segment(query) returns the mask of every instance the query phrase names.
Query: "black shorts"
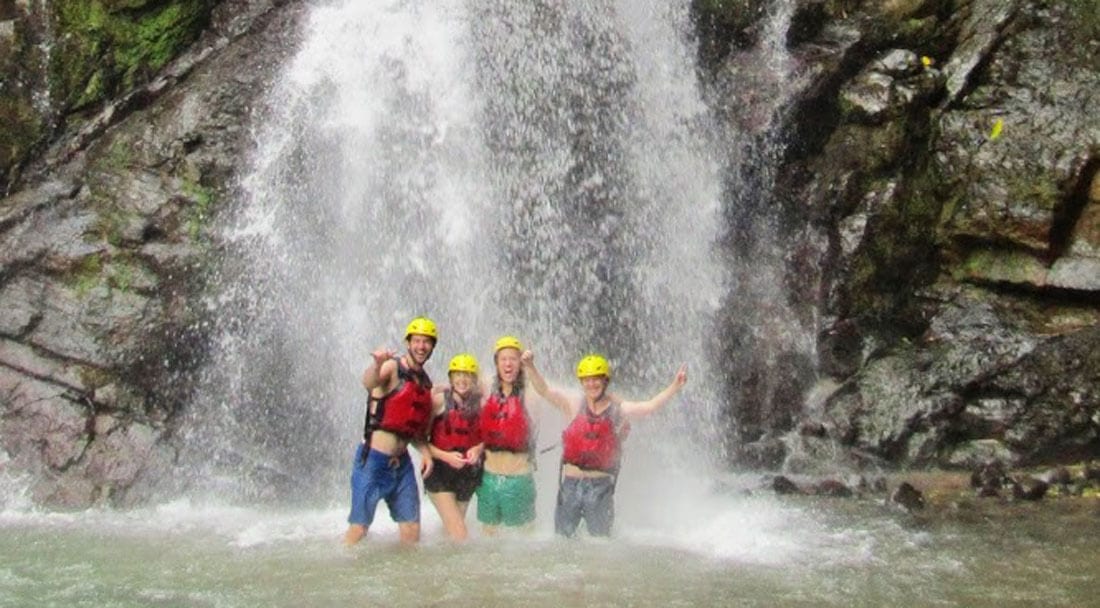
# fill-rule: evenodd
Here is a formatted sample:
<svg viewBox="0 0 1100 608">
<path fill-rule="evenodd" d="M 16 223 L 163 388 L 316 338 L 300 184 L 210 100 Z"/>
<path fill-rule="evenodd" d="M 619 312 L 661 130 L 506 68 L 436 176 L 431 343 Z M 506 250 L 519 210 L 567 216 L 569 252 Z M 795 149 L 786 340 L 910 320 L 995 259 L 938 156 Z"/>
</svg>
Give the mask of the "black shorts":
<svg viewBox="0 0 1100 608">
<path fill-rule="evenodd" d="M 433 458 L 433 466 L 431 474 L 424 481 L 424 487 L 426 491 L 431 493 L 450 492 L 454 493 L 458 502 L 469 502 L 477 488 L 480 484 L 483 470 L 481 466 L 466 466 L 457 470 L 441 460 Z"/>
</svg>

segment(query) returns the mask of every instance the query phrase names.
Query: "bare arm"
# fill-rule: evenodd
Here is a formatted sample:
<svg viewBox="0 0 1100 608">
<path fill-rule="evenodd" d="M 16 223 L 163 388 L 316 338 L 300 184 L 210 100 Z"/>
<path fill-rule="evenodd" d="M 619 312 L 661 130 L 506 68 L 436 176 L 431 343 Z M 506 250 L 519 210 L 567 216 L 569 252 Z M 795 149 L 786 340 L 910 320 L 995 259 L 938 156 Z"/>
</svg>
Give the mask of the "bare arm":
<svg viewBox="0 0 1100 608">
<path fill-rule="evenodd" d="M 666 405 L 669 400 L 687 383 L 687 371 L 686 364 L 681 366 L 668 386 L 648 400 L 635 402 L 625 401 L 621 405 L 623 414 L 632 417 L 644 417 L 656 411 Z"/>
<path fill-rule="evenodd" d="M 366 369 L 363 374 L 362 381 L 364 387 L 369 391 L 382 386 L 388 385 L 392 379 L 397 365 L 393 359 L 394 353 L 388 349 L 380 348 L 371 354 L 373 361 Z"/>
<path fill-rule="evenodd" d="M 534 357 L 532 352 L 528 350 L 521 355 L 521 359 L 528 379 L 535 390 L 539 395 L 554 407 L 561 411 L 568 416 L 574 413 L 569 400 L 563 393 L 550 387 L 536 367 L 534 363 Z"/>
<path fill-rule="evenodd" d="M 445 398 L 445 392 L 448 388 L 445 386 L 435 386 L 432 390 L 432 405 L 433 403 L 432 414 L 433 418 L 443 413 L 446 407 Z"/>
</svg>

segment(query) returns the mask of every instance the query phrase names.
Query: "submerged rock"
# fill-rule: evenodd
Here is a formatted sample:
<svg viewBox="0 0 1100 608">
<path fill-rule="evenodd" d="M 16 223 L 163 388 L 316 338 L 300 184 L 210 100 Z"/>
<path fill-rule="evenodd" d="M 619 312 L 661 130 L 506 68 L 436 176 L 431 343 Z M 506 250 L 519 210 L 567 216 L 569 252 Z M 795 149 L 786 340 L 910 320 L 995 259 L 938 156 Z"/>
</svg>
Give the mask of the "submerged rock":
<svg viewBox="0 0 1100 608">
<path fill-rule="evenodd" d="M 1049 485 L 1044 481 L 1028 476 L 1019 480 L 1015 480 L 1011 483 L 1013 499 L 1021 500 L 1036 501 L 1042 499 L 1047 493 L 1049 489 Z"/>
<path fill-rule="evenodd" d="M 889 498 L 890 503 L 901 507 L 909 512 L 923 509 L 925 506 L 925 500 L 923 494 L 908 482 L 901 482 L 895 490 L 891 494 Z"/>
</svg>

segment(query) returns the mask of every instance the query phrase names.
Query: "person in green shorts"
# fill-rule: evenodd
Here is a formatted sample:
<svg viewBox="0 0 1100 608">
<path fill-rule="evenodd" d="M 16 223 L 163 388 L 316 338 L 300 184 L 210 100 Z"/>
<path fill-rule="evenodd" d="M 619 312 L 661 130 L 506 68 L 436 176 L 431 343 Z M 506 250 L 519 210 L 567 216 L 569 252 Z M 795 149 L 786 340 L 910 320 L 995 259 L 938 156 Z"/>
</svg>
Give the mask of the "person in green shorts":
<svg viewBox="0 0 1100 608">
<path fill-rule="evenodd" d="M 477 517 L 486 535 L 494 535 L 500 525 L 515 528 L 527 526 L 534 521 L 536 492 L 533 475 L 533 454 L 536 431 L 533 419 L 526 404 L 521 356 L 523 348 L 521 342 L 513 336 L 503 336 L 494 345 L 495 381 L 491 392 L 481 407 L 479 428 L 484 447 L 484 473 L 477 494 L 478 500 Z"/>
</svg>

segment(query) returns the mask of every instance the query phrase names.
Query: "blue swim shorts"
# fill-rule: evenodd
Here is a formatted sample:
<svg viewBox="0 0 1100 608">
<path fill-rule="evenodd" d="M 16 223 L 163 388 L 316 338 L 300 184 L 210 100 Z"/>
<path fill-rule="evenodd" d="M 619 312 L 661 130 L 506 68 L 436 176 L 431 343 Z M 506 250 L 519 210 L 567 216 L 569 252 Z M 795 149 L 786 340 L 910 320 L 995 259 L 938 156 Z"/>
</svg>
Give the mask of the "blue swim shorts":
<svg viewBox="0 0 1100 608">
<path fill-rule="evenodd" d="M 351 474 L 351 509 L 347 523 L 369 526 L 373 521 L 378 501 L 385 500 L 393 521 L 400 523 L 419 522 L 420 500 L 412 459 L 407 452 L 393 456 L 372 449 L 361 443 L 356 451 Z M 364 459 L 363 450 L 369 450 Z"/>
</svg>

